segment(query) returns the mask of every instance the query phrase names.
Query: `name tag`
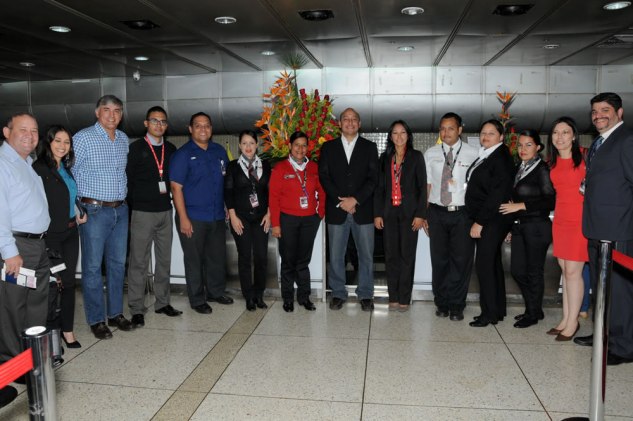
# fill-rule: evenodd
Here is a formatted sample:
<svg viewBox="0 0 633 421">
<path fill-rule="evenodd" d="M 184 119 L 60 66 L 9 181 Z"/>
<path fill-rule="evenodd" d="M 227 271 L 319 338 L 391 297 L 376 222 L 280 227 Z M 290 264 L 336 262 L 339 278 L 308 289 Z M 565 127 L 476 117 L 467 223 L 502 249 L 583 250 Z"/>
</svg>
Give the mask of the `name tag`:
<svg viewBox="0 0 633 421">
<path fill-rule="evenodd" d="M 452 193 L 456 193 L 458 190 L 458 184 L 453 177 L 448 181 L 448 192 Z"/>
<path fill-rule="evenodd" d="M 304 196 L 302 196 L 298 199 L 300 199 L 300 205 L 301 209 L 307 209 L 308 207 L 308 197 Z"/>
<path fill-rule="evenodd" d="M 55 274 L 62 271 L 66 269 L 66 265 L 63 263 L 59 264 L 50 268 L 50 272 L 53 274 Z"/>
<path fill-rule="evenodd" d="M 255 208 L 259 206 L 258 197 L 256 193 L 251 193 L 249 196 L 249 200 L 252 207 L 253 208 Z"/>
<path fill-rule="evenodd" d="M 166 194 L 167 192 L 166 182 L 164 181 L 160 181 L 158 182 L 159 192 L 162 194 Z"/>
</svg>

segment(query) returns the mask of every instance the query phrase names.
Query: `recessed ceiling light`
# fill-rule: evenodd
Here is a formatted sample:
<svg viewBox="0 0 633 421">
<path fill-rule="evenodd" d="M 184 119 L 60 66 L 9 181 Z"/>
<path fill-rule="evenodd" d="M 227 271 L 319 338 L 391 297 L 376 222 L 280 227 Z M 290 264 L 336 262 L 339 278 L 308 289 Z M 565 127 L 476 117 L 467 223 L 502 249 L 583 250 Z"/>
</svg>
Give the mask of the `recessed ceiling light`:
<svg viewBox="0 0 633 421">
<path fill-rule="evenodd" d="M 517 4 L 513 5 L 503 4 L 497 6 L 492 13 L 497 15 L 506 16 L 514 16 L 526 14 L 535 4 Z"/>
<path fill-rule="evenodd" d="M 160 27 L 156 24 L 150 20 L 146 19 L 141 19 L 137 20 L 123 21 L 121 22 L 130 28 L 136 30 L 149 30 Z"/>
<path fill-rule="evenodd" d="M 411 16 L 420 14 L 424 13 L 424 9 L 420 7 L 406 7 L 401 10 L 401 12 L 402 14 Z"/>
<path fill-rule="evenodd" d="M 397 47 L 397 50 L 401 52 L 408 52 L 414 50 L 414 46 L 399 46 L 401 47 Z"/>
<path fill-rule="evenodd" d="M 19 64 L 24 67 L 34 67 L 35 65 L 34 63 L 30 62 L 20 62 Z"/>
<path fill-rule="evenodd" d="M 216 23 L 223 24 L 232 24 L 237 22 L 236 18 L 229 16 L 220 16 L 222 17 L 217 17 L 214 19 Z"/>
<path fill-rule="evenodd" d="M 546 44 L 542 47 L 545 49 L 556 49 L 560 47 L 560 46 L 561 45 L 552 43 L 553 44 Z"/>
<path fill-rule="evenodd" d="M 314 10 L 298 11 L 299 15 L 305 20 L 312 21 L 321 21 L 329 19 L 334 18 L 333 11 L 328 9 L 320 9 L 318 10 Z"/>
<path fill-rule="evenodd" d="M 139 61 L 147 61 L 150 59 L 146 56 L 136 56 L 135 55 L 134 60 Z"/>
<path fill-rule="evenodd" d="M 606 3 L 603 7 L 604 10 L 608 10 L 610 11 L 614 10 L 618 10 L 631 6 L 631 2 L 629 1 L 615 1 L 617 2 L 612 2 Z"/>
<path fill-rule="evenodd" d="M 267 56 L 271 56 L 277 54 L 273 51 L 269 50 L 264 50 L 266 51 L 261 51 L 261 55 Z"/>
<path fill-rule="evenodd" d="M 64 26 L 59 26 L 55 25 L 57 26 L 50 26 L 49 29 L 50 30 L 54 32 L 63 33 L 67 33 L 71 31 L 72 30 L 68 27 Z"/>
</svg>

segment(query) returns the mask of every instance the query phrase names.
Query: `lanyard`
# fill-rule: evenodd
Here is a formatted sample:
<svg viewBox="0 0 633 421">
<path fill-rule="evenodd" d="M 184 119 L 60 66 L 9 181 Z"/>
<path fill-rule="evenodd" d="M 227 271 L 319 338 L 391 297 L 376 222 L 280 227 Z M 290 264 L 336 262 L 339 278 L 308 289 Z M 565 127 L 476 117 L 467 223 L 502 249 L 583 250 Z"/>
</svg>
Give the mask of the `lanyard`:
<svg viewBox="0 0 633 421">
<path fill-rule="evenodd" d="M 392 162 L 392 176 L 397 186 L 399 184 L 399 180 L 402 172 L 402 167 L 404 163 L 404 158 L 399 166 L 396 163 L 396 158 L 395 153 Z"/>
<path fill-rule="evenodd" d="M 296 169 L 291 162 L 291 167 L 292 167 L 297 179 L 299 182 L 303 191 L 305 197 L 308 197 L 308 193 L 306 188 L 307 178 L 307 163 L 306 165 L 303 172 L 304 174 L 303 181 L 301 181 L 301 178 Z"/>
<path fill-rule="evenodd" d="M 442 152 L 444 156 L 445 162 L 445 164 L 449 167 L 450 171 L 451 179 L 453 175 L 453 170 L 456 164 L 458 156 L 461 151 L 463 144 L 464 143 L 461 144 L 454 157 L 453 156 L 452 164 L 450 164 L 449 166 L 446 151 L 445 153 L 443 146 L 443 142 L 441 145 Z"/>
<path fill-rule="evenodd" d="M 487 157 L 482 159 L 479 156 L 471 165 L 468 169 L 466 175 L 466 184 L 469 180 L 470 176 L 472 172 L 473 171 L 487 159 Z"/>
<path fill-rule="evenodd" d="M 165 148 L 165 142 L 163 141 L 161 149 L 161 160 L 159 164 L 159 162 L 156 154 L 154 150 L 154 148 L 146 134 L 145 139 L 146 141 L 149 146 L 156 163 L 161 181 L 162 181 L 163 175 L 164 156 Z"/>
</svg>

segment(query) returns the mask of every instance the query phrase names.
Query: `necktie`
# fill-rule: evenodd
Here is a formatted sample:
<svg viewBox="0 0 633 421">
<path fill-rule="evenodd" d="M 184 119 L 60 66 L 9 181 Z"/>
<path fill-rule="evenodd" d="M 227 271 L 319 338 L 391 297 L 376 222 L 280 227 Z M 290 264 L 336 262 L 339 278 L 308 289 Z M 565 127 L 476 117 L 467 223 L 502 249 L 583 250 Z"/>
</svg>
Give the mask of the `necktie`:
<svg viewBox="0 0 633 421">
<path fill-rule="evenodd" d="M 258 181 L 258 179 L 256 169 L 252 164 L 249 164 L 248 168 L 249 178 L 253 183 L 257 183 Z"/>
<path fill-rule="evenodd" d="M 451 147 L 448 154 L 446 156 L 445 162 L 442 173 L 440 195 L 440 200 L 443 206 L 449 206 L 452 201 L 452 194 L 449 190 L 449 182 L 452 177 L 452 170 L 451 170 L 453 158 L 452 147 Z"/>
<path fill-rule="evenodd" d="M 602 136 L 598 136 L 593 142 L 590 148 L 587 161 L 587 165 L 589 165 L 595 154 L 601 146 L 605 140 Z"/>
</svg>

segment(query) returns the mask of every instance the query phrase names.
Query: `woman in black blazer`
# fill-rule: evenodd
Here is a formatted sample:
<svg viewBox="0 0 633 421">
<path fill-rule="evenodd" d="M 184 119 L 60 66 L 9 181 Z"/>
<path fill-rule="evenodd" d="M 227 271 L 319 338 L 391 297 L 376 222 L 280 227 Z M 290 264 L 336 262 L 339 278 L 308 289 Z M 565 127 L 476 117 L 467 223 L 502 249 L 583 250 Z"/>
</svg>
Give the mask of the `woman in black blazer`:
<svg viewBox="0 0 633 421">
<path fill-rule="evenodd" d="M 57 284 L 52 283 L 49 293 L 49 314 L 47 323 L 50 328 L 61 328 L 62 338 L 69 348 L 81 348 L 80 344 L 76 339 L 73 332 L 75 303 L 75 277 L 79 251 L 79 238 L 77 225 L 86 222 L 87 216 L 77 215 L 75 207 L 77 188 L 70 170 L 74 159 L 72 136 L 68 130 L 58 124 L 49 128 L 46 135 L 45 141 L 41 143 L 38 158 L 33 165 L 34 170 L 42 179 L 48 202 L 50 216 L 51 220 L 45 241 L 48 249 L 52 268 L 63 263 L 66 268 L 54 275 L 58 280 Z M 58 318 L 56 314 L 58 292 L 60 301 L 60 313 Z"/>
<path fill-rule="evenodd" d="M 466 211 L 473 222 L 470 232 L 471 237 L 476 240 L 476 250 L 475 267 L 480 286 L 480 299 L 481 313 L 470 325 L 474 327 L 483 327 L 489 324 L 495 324 L 506 316 L 505 281 L 501 258 L 501 246 L 510 228 L 511 219 L 498 213 L 501 204 L 509 201 L 512 192 L 514 173 L 514 164 L 508 149 L 504 143 L 504 129 L 500 122 L 493 119 L 483 123 L 480 129 L 480 140 L 481 146 L 478 157 L 468 170 L 466 175 L 467 185 L 465 200 Z"/>
<path fill-rule="evenodd" d="M 387 147 L 380 160 L 378 186 L 374 194 L 374 224 L 377 229 L 384 229 L 383 235 L 390 310 L 408 311 L 411 300 L 418 233 L 426 217 L 427 195 L 426 169 L 423 154 L 413 148 L 413 136 L 410 128 L 403 120 L 392 122 L 388 132 Z"/>
<path fill-rule="evenodd" d="M 538 156 L 543 147 L 539 134 L 534 130 L 524 130 L 519 134 L 518 151 L 521 162 L 517 169 L 511 201 L 502 204 L 499 208 L 500 213 L 514 218 L 511 240 L 511 273 L 521 290 L 525 303 L 525 312 L 515 317 L 515 328 L 525 328 L 536 324 L 544 318 L 542 306 L 544 290 L 544 267 L 547 250 L 552 240 L 552 226 L 549 216 L 555 205 L 555 191 L 549 176 L 549 166 Z"/>
<path fill-rule="evenodd" d="M 268 186 L 272 169 L 267 161 L 262 161 L 257 155 L 257 134 L 251 130 L 244 130 L 239 135 L 239 148 L 241 153 L 239 158 L 230 162 L 227 167 L 224 190 L 225 196 L 225 203 L 229 213 L 231 229 L 238 250 L 238 269 L 242 293 L 246 301 L 246 310 L 253 311 L 257 308 L 268 308 L 263 299 L 266 280 L 268 233 L 270 226 L 270 215 L 268 207 Z M 254 264 L 254 271 L 251 266 L 251 256 Z"/>
</svg>

